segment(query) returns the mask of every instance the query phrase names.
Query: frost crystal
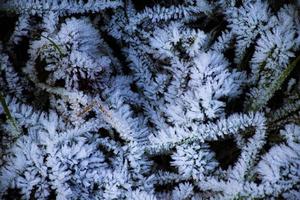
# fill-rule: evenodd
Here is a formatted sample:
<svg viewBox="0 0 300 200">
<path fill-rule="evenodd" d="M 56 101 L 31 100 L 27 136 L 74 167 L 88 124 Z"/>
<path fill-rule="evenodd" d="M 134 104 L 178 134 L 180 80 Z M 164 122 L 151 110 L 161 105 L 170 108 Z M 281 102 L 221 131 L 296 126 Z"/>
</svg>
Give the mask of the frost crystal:
<svg viewBox="0 0 300 200">
<path fill-rule="evenodd" d="M 300 54 L 300 32 L 299 1 L 249 0 L 170 0 L 160 1 L 112 0 L 0 0 L 0 150 L 0 200 L 22 199 L 145 200 L 179 200 L 296 199 L 300 199 Z"/>
</svg>

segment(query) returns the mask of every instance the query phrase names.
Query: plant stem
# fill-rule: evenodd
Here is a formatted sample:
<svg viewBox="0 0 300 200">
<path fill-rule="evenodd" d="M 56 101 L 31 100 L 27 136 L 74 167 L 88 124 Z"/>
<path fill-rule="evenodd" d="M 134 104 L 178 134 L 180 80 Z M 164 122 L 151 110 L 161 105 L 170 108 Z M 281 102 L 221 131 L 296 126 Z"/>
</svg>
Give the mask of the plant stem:
<svg viewBox="0 0 300 200">
<path fill-rule="evenodd" d="M 7 118 L 10 122 L 11 124 L 15 129 L 17 133 L 20 133 L 18 126 L 15 120 L 12 116 L 10 112 L 6 102 L 1 92 L 0 93 L 0 102 L 3 108 L 5 114 Z"/>
<path fill-rule="evenodd" d="M 263 98 L 260 102 L 259 100 L 258 103 L 253 102 L 251 106 L 250 106 L 252 111 L 257 111 L 264 107 L 273 96 L 276 91 L 280 89 L 282 85 L 287 78 L 297 65 L 300 60 L 300 55 L 298 55 L 298 57 L 289 64 L 284 70 L 279 77 L 275 80 L 273 84 L 271 84 L 267 90 L 265 91 L 267 91 Z"/>
<path fill-rule="evenodd" d="M 64 56 L 65 55 L 60 48 L 53 40 L 48 37 L 42 35 L 40 36 L 46 39 L 53 45 L 55 49 L 57 49 L 61 56 Z"/>
</svg>

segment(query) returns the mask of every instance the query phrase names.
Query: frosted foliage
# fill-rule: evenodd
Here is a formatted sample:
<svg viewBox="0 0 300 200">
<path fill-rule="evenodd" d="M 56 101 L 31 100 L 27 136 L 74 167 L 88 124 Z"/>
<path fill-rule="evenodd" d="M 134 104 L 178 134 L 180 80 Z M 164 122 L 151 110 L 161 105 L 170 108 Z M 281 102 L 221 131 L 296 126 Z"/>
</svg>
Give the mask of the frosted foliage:
<svg viewBox="0 0 300 200">
<path fill-rule="evenodd" d="M 57 34 L 51 39 L 51 33 L 48 37 L 44 36 L 39 40 L 33 42 L 31 51 L 30 53 L 38 59 L 44 60 L 47 64 L 44 69 L 50 73 L 47 81 L 49 84 L 53 84 L 58 80 L 64 80 L 66 89 L 78 89 L 78 80 L 83 79 L 95 80 L 102 70 L 110 65 L 110 61 L 109 57 L 102 55 L 100 50 L 101 46 L 101 39 L 98 32 L 87 19 L 78 20 L 74 18 L 72 18 L 63 23 Z M 30 65 L 28 67 L 28 73 L 30 73 L 29 69 L 32 70 Z"/>
<path fill-rule="evenodd" d="M 283 68 L 289 63 L 289 58 L 295 56 L 292 50 L 294 45 L 293 39 L 296 32 L 295 31 L 289 32 L 285 32 L 285 30 L 280 30 L 279 28 L 275 28 L 271 31 L 266 31 L 262 36 L 257 42 L 257 51 L 254 55 L 252 61 L 254 66 L 258 63 L 259 63 L 266 61 L 265 69 L 274 69 L 278 68 L 275 66 L 280 66 L 278 70 L 280 70 L 280 67 Z M 258 65 L 257 68 L 259 67 Z"/>
<path fill-rule="evenodd" d="M 250 1 L 246 2 L 243 6 L 239 8 L 233 7 L 227 10 L 227 14 L 228 20 L 231 24 L 228 26 L 232 28 L 232 32 L 237 38 L 237 46 L 236 51 L 237 59 L 236 57 L 237 62 L 240 62 L 244 55 L 247 47 L 248 49 L 255 38 L 265 30 L 265 27 L 270 17 L 270 12 L 269 14 L 268 6 L 265 2 L 258 0 L 253 3 Z"/>
<path fill-rule="evenodd" d="M 172 165 L 176 167 L 177 167 L 180 174 L 185 177 L 192 177 L 197 180 L 197 179 L 201 179 L 203 178 L 205 173 L 208 173 L 213 170 L 217 167 L 217 163 L 214 159 L 214 154 L 209 150 L 208 146 L 204 145 L 203 146 L 197 145 L 191 146 L 183 145 L 177 147 L 176 152 L 172 157 L 173 160 Z"/>
<path fill-rule="evenodd" d="M 154 34 L 153 38 L 150 39 L 150 45 L 158 51 L 158 55 L 164 58 L 165 57 L 169 57 L 174 56 L 173 54 L 177 55 L 178 56 L 180 52 L 176 51 L 176 46 L 181 45 L 183 46 L 181 47 L 185 49 L 189 52 L 187 52 L 190 56 L 194 56 L 195 53 L 199 51 L 200 47 L 201 48 L 205 41 L 206 37 L 205 33 L 202 31 L 190 29 L 184 30 L 181 26 L 180 28 L 179 24 L 174 23 L 170 25 L 169 24 L 168 29 L 160 29 L 155 31 Z"/>
<path fill-rule="evenodd" d="M 300 200 L 300 70 L 300 32 L 299 1 L 251 0 L 168 0 L 162 1 L 100 0 L 0 0 L 0 159 L 0 199 L 7 200 L 15 199 L 106 200 L 194 200 L 280 199 Z"/>
</svg>

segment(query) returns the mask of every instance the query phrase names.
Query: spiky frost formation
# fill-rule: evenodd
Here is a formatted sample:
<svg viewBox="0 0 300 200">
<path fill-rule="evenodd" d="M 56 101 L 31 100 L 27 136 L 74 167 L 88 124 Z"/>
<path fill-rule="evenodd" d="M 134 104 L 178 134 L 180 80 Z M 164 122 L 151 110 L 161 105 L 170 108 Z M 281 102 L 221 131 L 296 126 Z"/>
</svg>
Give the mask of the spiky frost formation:
<svg viewBox="0 0 300 200">
<path fill-rule="evenodd" d="M 0 199 L 118 199 L 139 200 L 266 199 L 300 199 L 300 83 L 299 70 L 300 32 L 299 1 L 231 0 L 120 1 L 114 0 L 3 0 L 0 4 L 1 15 L 0 24 L 0 62 Z"/>
</svg>

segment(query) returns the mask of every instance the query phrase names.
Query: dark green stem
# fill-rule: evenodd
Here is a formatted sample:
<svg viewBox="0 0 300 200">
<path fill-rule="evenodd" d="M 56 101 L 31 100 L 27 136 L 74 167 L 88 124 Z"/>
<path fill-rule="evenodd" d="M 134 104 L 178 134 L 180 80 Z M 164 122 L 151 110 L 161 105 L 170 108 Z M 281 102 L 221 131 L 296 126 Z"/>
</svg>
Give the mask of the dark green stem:
<svg viewBox="0 0 300 200">
<path fill-rule="evenodd" d="M 11 124 L 15 129 L 18 133 L 20 132 L 16 122 L 14 118 L 12 116 L 10 112 L 7 104 L 1 92 L 0 93 L 0 102 L 3 108 L 5 114 L 7 118 L 10 122 Z"/>
<path fill-rule="evenodd" d="M 46 39 L 53 45 L 55 49 L 57 49 L 61 56 L 64 56 L 65 55 L 60 48 L 53 40 L 48 37 L 42 35 L 40 36 Z"/>
<path fill-rule="evenodd" d="M 298 57 L 289 64 L 286 68 L 281 74 L 267 90 L 267 92 L 263 98 L 264 98 L 263 101 L 262 101 L 257 104 L 254 102 L 252 103 L 251 108 L 252 111 L 257 111 L 264 107 L 265 106 L 269 100 L 273 97 L 274 93 L 281 88 L 282 85 L 287 78 L 295 68 L 300 60 L 300 55 L 298 55 Z"/>
</svg>

